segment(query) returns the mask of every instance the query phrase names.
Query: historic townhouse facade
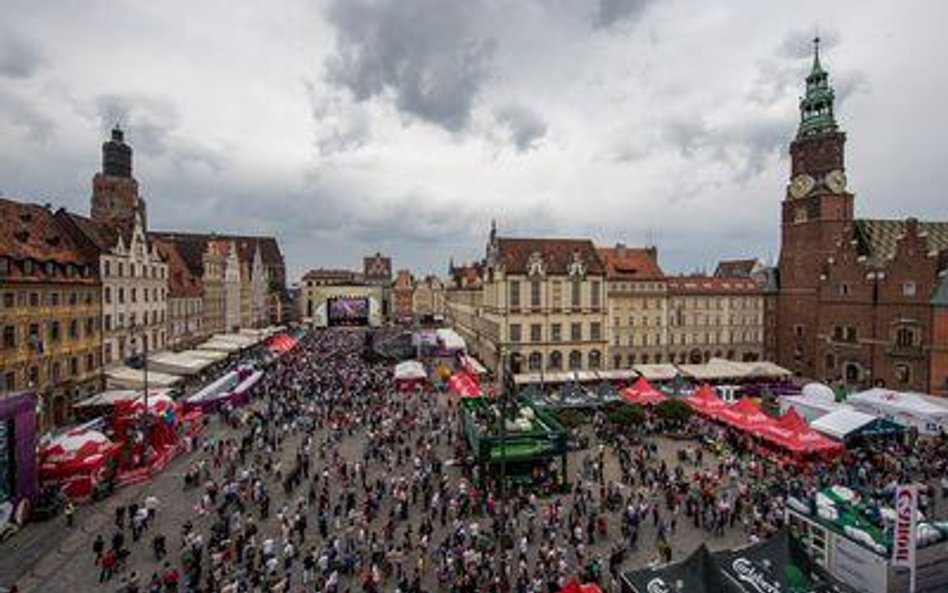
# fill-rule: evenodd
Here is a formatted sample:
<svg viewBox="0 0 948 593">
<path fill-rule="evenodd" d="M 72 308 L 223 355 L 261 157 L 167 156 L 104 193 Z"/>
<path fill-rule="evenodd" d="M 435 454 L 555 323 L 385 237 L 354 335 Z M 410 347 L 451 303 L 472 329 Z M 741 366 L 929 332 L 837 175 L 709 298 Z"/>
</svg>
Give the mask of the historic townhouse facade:
<svg viewBox="0 0 948 593">
<path fill-rule="evenodd" d="M 226 263 L 227 245 L 225 241 L 212 241 L 207 242 L 203 251 L 200 256 L 202 277 L 201 277 L 204 290 L 203 308 L 204 314 L 204 329 L 209 334 L 223 333 L 226 329 L 226 298 L 224 284 L 224 274 Z"/>
<path fill-rule="evenodd" d="M 75 239 L 49 207 L 0 199 L 0 340 L 0 395 L 25 390 L 36 391 L 39 395 L 40 422 L 44 428 L 63 424 L 70 419 L 72 403 L 101 389 L 102 342 L 101 323 L 101 283 L 98 277 L 99 254 Z"/>
<path fill-rule="evenodd" d="M 168 265 L 168 281 L 166 343 L 169 348 L 180 350 L 194 345 L 207 335 L 204 325 L 204 290 L 200 279 L 191 273 L 174 244 L 160 241 L 155 242 L 159 252 Z"/>
<path fill-rule="evenodd" d="M 658 264 L 657 251 L 654 247 L 632 248 L 621 243 L 611 248 L 599 248 L 598 252 L 606 268 L 607 283 L 609 363 L 612 369 L 630 368 L 635 364 L 662 363 L 667 355 L 668 330 L 667 317 L 667 282 L 664 273 Z"/>
<path fill-rule="evenodd" d="M 801 119 L 796 135 L 790 145 L 791 173 L 782 208 L 776 328 L 778 362 L 802 376 L 854 388 L 876 385 L 948 395 L 948 335 L 946 331 L 948 298 L 948 222 L 926 222 L 910 218 L 903 220 L 855 219 L 853 194 L 848 189 L 844 155 L 846 134 L 839 129 L 834 114 L 834 92 L 820 61 L 817 43 L 812 69 L 806 80 L 806 93 L 800 104 Z"/>
<path fill-rule="evenodd" d="M 486 363 L 496 366 L 505 350 L 511 358 L 512 368 L 527 372 L 604 369 L 607 351 L 606 330 L 607 317 L 605 268 L 592 242 L 585 239 L 546 239 L 498 237 L 493 227 L 487 245 L 483 282 L 483 301 L 480 307 L 480 314 L 491 329 L 497 329 L 492 355 Z"/>
</svg>

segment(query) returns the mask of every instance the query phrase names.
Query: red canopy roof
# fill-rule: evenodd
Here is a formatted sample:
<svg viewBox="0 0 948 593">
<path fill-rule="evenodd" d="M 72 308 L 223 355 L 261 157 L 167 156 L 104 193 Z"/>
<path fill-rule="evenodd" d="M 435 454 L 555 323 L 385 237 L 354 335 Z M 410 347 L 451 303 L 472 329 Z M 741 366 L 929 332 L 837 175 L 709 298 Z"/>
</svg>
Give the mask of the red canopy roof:
<svg viewBox="0 0 948 593">
<path fill-rule="evenodd" d="M 792 408 L 776 422 L 762 428 L 759 432 L 759 436 L 792 453 L 801 454 L 819 453 L 829 455 L 841 454 L 844 450 L 843 445 L 811 429 L 797 412 Z"/>
<path fill-rule="evenodd" d="M 452 392 L 456 393 L 464 397 L 481 397 L 481 389 L 478 378 L 468 371 L 459 371 L 450 377 L 448 381 L 448 385 Z"/>
<path fill-rule="evenodd" d="M 621 394 L 627 402 L 638 405 L 655 405 L 667 399 L 664 393 L 654 388 L 645 377 L 640 377 L 633 385 L 622 390 Z"/>
<path fill-rule="evenodd" d="M 718 397 L 713 388 L 706 383 L 700 386 L 691 396 L 684 400 L 697 411 L 708 415 L 715 416 L 719 410 L 725 407 L 726 403 Z"/>
<path fill-rule="evenodd" d="M 774 422 L 773 418 L 762 412 L 757 404 L 751 398 L 743 397 L 736 403 L 719 410 L 716 415 L 719 420 L 736 427 L 745 430 L 756 430 Z"/>
<path fill-rule="evenodd" d="M 602 593 L 602 590 L 594 583 L 580 584 L 578 580 L 575 577 L 570 579 L 566 586 L 559 593 Z"/>
</svg>

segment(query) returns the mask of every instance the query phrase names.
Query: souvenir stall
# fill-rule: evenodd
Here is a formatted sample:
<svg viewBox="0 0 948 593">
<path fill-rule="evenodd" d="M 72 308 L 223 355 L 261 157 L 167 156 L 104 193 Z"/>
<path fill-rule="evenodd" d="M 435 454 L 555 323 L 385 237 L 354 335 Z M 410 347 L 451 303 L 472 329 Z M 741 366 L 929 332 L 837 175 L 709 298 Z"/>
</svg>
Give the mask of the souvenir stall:
<svg viewBox="0 0 948 593">
<path fill-rule="evenodd" d="M 91 497 L 98 487 L 105 484 L 114 478 L 120 445 L 112 441 L 99 431 L 84 427 L 76 427 L 54 437 L 40 446 L 38 456 L 40 482 L 44 488 L 49 486 L 60 487 L 66 496 L 72 500 L 85 500 Z"/>
</svg>

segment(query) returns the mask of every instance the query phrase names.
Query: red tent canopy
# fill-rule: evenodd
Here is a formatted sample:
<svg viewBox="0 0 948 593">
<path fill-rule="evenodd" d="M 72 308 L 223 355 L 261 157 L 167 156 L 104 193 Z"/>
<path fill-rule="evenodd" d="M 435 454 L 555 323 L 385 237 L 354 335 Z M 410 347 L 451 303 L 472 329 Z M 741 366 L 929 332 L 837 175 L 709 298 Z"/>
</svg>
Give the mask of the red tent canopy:
<svg viewBox="0 0 948 593">
<path fill-rule="evenodd" d="M 760 429 L 759 435 L 766 440 L 792 453 L 802 455 L 812 454 L 833 455 L 841 454 L 844 450 L 843 445 L 811 429 L 806 423 L 806 421 L 792 408 L 775 422 Z"/>
<path fill-rule="evenodd" d="M 627 402 L 638 405 L 655 405 L 667 399 L 664 393 L 654 388 L 645 377 L 639 377 L 639 379 L 631 386 L 621 391 L 621 395 Z"/>
<path fill-rule="evenodd" d="M 727 406 L 717 412 L 716 417 L 720 420 L 737 428 L 750 431 L 758 431 L 768 424 L 774 424 L 773 418 L 762 412 L 757 404 L 751 399 L 743 396 L 738 402 L 730 406 Z"/>
<path fill-rule="evenodd" d="M 448 379 L 448 385 L 452 392 L 456 393 L 464 397 L 481 397 L 481 387 L 476 376 L 467 371 L 458 371 Z"/>
<path fill-rule="evenodd" d="M 277 354 L 282 354 L 292 349 L 296 345 L 297 340 L 287 333 L 281 333 L 271 337 L 268 342 L 267 346 L 270 351 Z"/>
<path fill-rule="evenodd" d="M 602 593 L 602 590 L 594 583 L 580 584 L 578 580 L 575 577 L 570 579 L 566 586 L 559 593 Z"/>
<path fill-rule="evenodd" d="M 83 428 L 76 428 L 56 437 L 39 450 L 39 479 L 45 485 L 59 485 L 70 499 L 84 499 L 91 495 L 94 488 L 105 475 L 107 463 L 117 455 L 120 446 L 109 439 L 99 431 Z"/>
<path fill-rule="evenodd" d="M 713 388 L 706 383 L 700 386 L 692 395 L 684 400 L 695 410 L 706 415 L 712 416 L 716 416 L 718 411 L 722 409 L 727 405 L 723 400 L 718 397 Z"/>
</svg>

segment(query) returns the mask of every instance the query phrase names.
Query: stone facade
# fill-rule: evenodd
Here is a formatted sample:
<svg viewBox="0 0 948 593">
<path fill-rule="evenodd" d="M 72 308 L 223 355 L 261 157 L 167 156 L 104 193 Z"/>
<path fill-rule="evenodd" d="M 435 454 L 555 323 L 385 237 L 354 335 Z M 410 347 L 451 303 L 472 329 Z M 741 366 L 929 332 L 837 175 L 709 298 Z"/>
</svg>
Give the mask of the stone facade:
<svg viewBox="0 0 948 593">
<path fill-rule="evenodd" d="M 415 289 L 414 282 L 410 271 L 406 269 L 402 269 L 397 272 L 395 280 L 392 287 L 392 291 L 394 307 L 393 314 L 395 321 L 409 321 L 413 318 L 414 306 L 413 302 Z"/>
</svg>

